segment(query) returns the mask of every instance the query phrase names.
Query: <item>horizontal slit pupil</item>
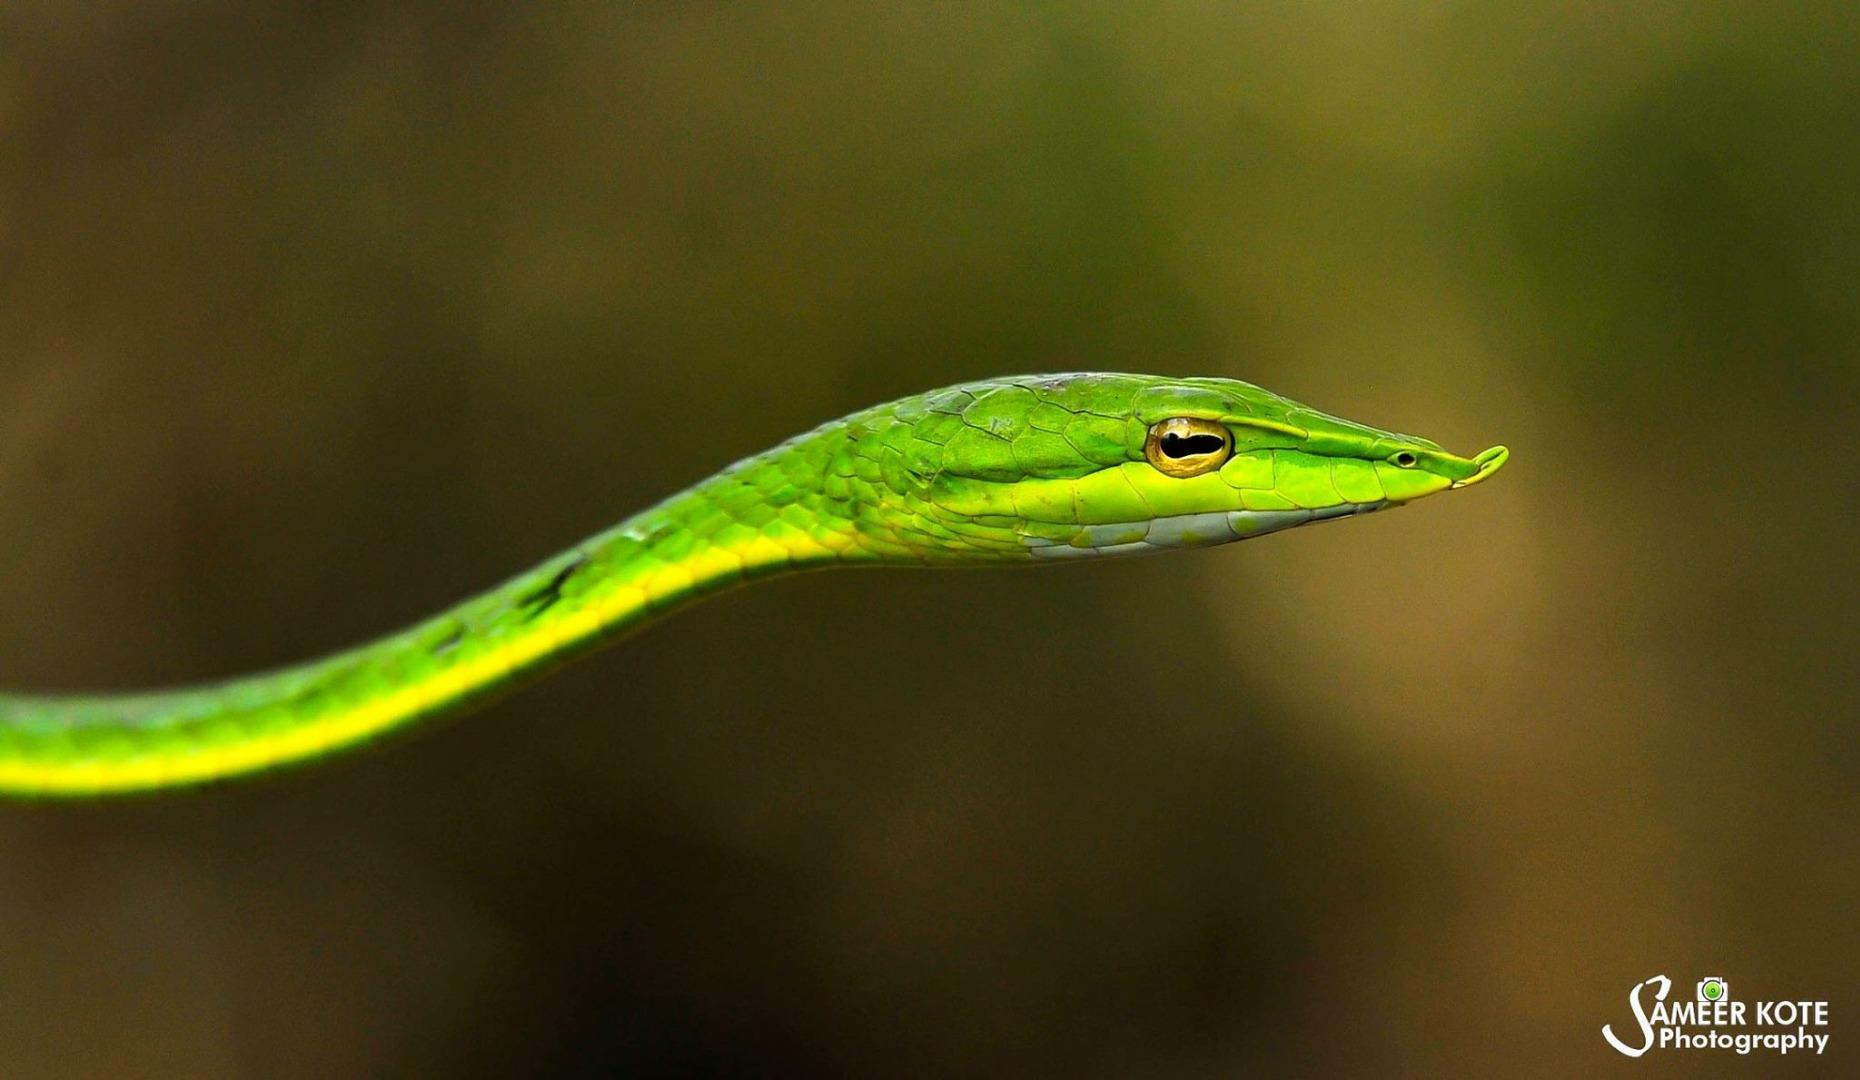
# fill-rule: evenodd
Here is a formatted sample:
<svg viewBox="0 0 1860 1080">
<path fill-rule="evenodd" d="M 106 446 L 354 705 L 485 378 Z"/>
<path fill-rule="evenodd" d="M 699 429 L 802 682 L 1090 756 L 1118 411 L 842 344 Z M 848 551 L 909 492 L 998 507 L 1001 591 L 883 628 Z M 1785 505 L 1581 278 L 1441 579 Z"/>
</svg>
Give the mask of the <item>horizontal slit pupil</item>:
<svg viewBox="0 0 1860 1080">
<path fill-rule="evenodd" d="M 1161 448 L 1164 454 L 1171 458 L 1181 458 L 1216 453 L 1224 447 L 1225 442 L 1220 436 L 1211 434 L 1197 434 L 1186 436 L 1168 432 L 1161 441 Z"/>
</svg>

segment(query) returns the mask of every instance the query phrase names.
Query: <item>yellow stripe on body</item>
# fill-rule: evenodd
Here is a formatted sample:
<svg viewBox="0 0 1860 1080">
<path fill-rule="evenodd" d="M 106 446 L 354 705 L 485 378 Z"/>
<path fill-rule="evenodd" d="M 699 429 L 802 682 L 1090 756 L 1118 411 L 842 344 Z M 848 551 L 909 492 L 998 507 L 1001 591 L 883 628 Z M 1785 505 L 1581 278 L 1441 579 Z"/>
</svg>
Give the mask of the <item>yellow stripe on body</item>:
<svg viewBox="0 0 1860 1080">
<path fill-rule="evenodd" d="M 75 795 L 143 790 L 203 782 L 310 758 L 338 747 L 366 740 L 477 690 L 590 637 L 648 607 L 662 605 L 693 594 L 712 582 L 778 563 L 796 563 L 834 556 L 834 551 L 806 532 L 782 530 L 775 536 L 760 534 L 728 544 L 705 547 L 674 563 L 661 564 L 549 620 L 487 652 L 467 658 L 377 696 L 284 730 L 257 734 L 246 740 L 199 747 L 174 747 L 128 760 L 0 760 L 0 790 L 43 795 Z"/>
</svg>

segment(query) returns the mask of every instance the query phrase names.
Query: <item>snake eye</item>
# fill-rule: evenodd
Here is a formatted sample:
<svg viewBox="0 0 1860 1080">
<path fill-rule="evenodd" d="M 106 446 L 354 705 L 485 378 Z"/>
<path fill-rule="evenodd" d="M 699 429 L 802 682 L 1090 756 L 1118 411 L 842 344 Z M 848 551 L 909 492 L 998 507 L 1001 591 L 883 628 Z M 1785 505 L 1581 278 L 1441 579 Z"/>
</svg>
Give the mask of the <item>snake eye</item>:
<svg viewBox="0 0 1860 1080">
<path fill-rule="evenodd" d="M 1215 421 L 1192 418 L 1172 418 L 1153 425 L 1149 430 L 1145 445 L 1145 455 L 1152 466 L 1166 475 L 1179 478 L 1196 476 L 1220 467 L 1230 457 L 1233 439 L 1226 427 Z"/>
<path fill-rule="evenodd" d="M 1392 455 L 1389 460 L 1400 468 L 1412 468 L 1419 462 L 1416 455 L 1410 451 L 1402 450 Z"/>
</svg>

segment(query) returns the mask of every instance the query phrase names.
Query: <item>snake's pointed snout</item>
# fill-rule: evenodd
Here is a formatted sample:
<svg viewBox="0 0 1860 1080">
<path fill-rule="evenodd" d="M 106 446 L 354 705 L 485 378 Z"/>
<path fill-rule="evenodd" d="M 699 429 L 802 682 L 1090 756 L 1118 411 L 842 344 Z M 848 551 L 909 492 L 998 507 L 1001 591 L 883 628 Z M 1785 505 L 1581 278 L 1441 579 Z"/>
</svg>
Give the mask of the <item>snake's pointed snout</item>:
<svg viewBox="0 0 1860 1080">
<path fill-rule="evenodd" d="M 1469 487 L 1482 482 L 1500 470 L 1509 459 L 1509 451 L 1507 447 L 1499 444 L 1480 453 L 1470 460 L 1479 468 L 1474 474 L 1463 479 L 1453 482 L 1452 489 Z"/>
</svg>

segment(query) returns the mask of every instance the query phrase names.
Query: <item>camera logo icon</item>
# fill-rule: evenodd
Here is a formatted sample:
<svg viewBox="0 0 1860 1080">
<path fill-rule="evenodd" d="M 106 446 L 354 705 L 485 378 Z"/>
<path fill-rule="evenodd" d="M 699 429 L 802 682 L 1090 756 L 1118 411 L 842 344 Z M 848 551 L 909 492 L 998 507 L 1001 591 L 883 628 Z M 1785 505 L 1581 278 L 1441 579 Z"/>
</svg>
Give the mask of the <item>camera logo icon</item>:
<svg viewBox="0 0 1860 1080">
<path fill-rule="evenodd" d="M 1728 982 L 1720 977 L 1709 977 L 1699 981 L 1696 986 L 1697 1000 L 1701 1002 L 1714 1003 L 1726 1000 L 1728 996 Z"/>
</svg>

